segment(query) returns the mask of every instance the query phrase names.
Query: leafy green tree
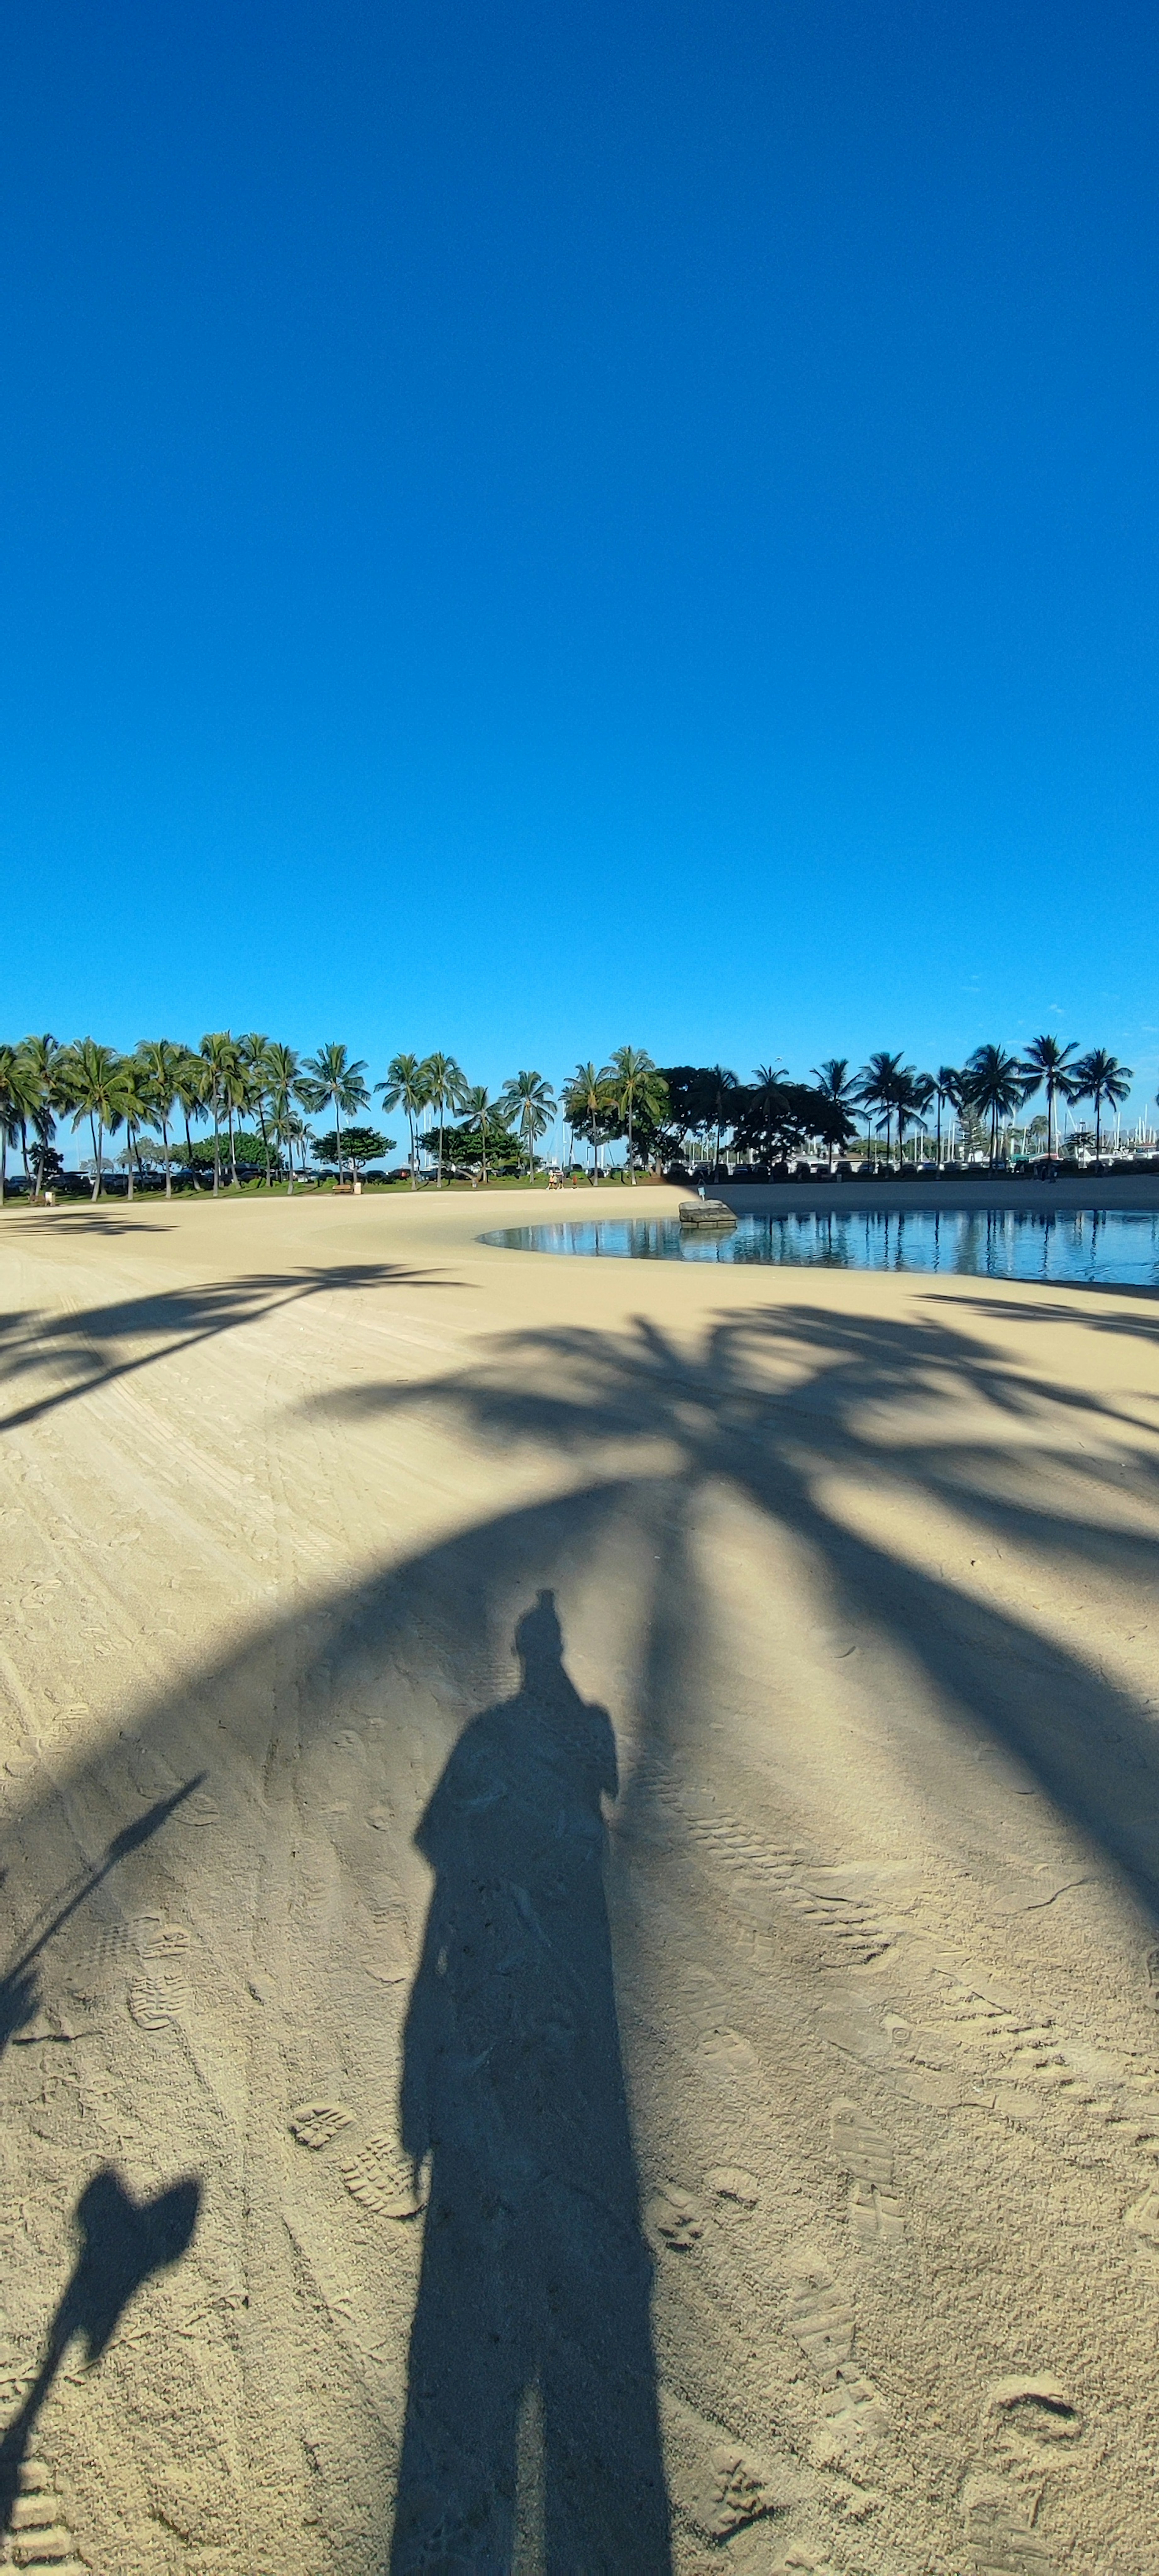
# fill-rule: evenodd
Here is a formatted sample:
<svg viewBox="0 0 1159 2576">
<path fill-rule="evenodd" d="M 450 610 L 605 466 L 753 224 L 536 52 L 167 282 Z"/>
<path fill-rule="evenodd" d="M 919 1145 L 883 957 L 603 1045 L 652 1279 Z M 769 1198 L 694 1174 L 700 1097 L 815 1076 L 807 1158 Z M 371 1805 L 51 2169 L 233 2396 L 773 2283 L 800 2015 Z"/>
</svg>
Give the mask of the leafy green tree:
<svg viewBox="0 0 1159 2576">
<path fill-rule="evenodd" d="M 447 1111 L 461 1106 L 466 1090 L 465 1077 L 457 1061 L 452 1057 L 436 1052 L 424 1059 L 420 1071 L 426 1094 L 426 1103 L 438 1115 L 437 1187 L 442 1187 L 444 1155 L 444 1134 Z"/>
<path fill-rule="evenodd" d="M 407 1119 L 410 1139 L 410 1172 L 412 1189 L 417 1187 L 417 1160 L 416 1125 L 430 1099 L 424 1065 L 414 1053 L 398 1053 L 389 1063 L 385 1080 L 373 1087 L 381 1094 L 384 1107 L 389 1111 L 401 1106 Z"/>
<path fill-rule="evenodd" d="M 500 1097 L 500 1106 L 504 1114 L 518 1129 L 528 1156 L 531 1182 L 535 1176 L 535 1143 L 549 1125 L 555 1109 L 554 1095 L 546 1079 L 534 1070 L 521 1070 L 506 1083 Z"/>
<path fill-rule="evenodd" d="M 977 1114 L 990 1119 L 990 1164 L 993 1169 L 997 1156 L 998 1119 L 1014 1113 L 1026 1096 L 1026 1085 L 1019 1061 L 1012 1053 L 995 1044 L 986 1044 L 976 1049 L 969 1059 L 964 1074 L 964 1099 Z"/>
<path fill-rule="evenodd" d="M 1128 1095 L 1133 1072 L 1105 1049 L 1088 1050 L 1074 1067 L 1072 1097 L 1078 1101 L 1089 1099 L 1093 1105 L 1095 1117 L 1095 1154 L 1097 1167 L 1101 1160 L 1101 1118 L 1103 1107 L 1119 1106 Z"/>
<path fill-rule="evenodd" d="M 179 1044 L 164 1038 L 158 1040 L 140 1042 L 136 1051 L 148 1088 L 152 1114 L 160 1124 L 165 1178 L 165 1197 L 170 1200 L 172 1193 L 171 1160 L 169 1125 L 178 1096 L 178 1088 L 186 1052 Z"/>
<path fill-rule="evenodd" d="M 94 1200 L 102 1196 L 104 1138 L 117 1132 L 123 1122 L 123 1058 L 112 1049 L 93 1040 L 90 1035 L 67 1049 L 60 1077 L 72 1115 L 73 1132 L 88 1118 L 93 1145 L 94 1168 L 91 1194 Z"/>
<path fill-rule="evenodd" d="M 346 1162 L 355 1170 L 381 1158 L 394 1149 L 395 1140 L 369 1127 L 350 1125 L 341 1135 L 337 1128 L 311 1141 L 311 1151 L 315 1159 L 324 1166 L 338 1165 L 341 1171 L 340 1155 L 344 1149 Z"/>
<path fill-rule="evenodd" d="M 1068 1102 L 1076 1097 L 1074 1085 L 1077 1068 L 1072 1061 L 1077 1052 L 1077 1041 L 1063 1045 L 1049 1032 L 1033 1040 L 1026 1050 L 1019 1067 L 1023 1085 L 1023 1099 L 1029 1099 L 1038 1089 L 1045 1089 L 1047 1104 L 1047 1154 L 1053 1159 L 1056 1128 L 1056 1101 Z"/>
</svg>

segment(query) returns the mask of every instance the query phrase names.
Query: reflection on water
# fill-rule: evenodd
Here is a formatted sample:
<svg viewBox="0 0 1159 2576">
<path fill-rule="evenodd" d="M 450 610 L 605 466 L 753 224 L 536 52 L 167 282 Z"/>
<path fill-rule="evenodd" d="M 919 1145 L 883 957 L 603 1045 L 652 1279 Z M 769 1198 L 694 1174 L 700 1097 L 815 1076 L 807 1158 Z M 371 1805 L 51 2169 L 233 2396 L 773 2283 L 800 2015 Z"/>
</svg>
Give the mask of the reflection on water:
<svg viewBox="0 0 1159 2576">
<path fill-rule="evenodd" d="M 505 1229 L 484 1235 L 484 1242 L 509 1249 L 606 1257 L 735 1264 L 814 1266 L 959 1274 L 1076 1283 L 1159 1284 L 1159 1211 L 1066 1210 L 1057 1214 L 988 1206 L 973 1210 L 833 1211 L 741 1216 L 734 1231 L 709 1239 L 684 1233 L 676 1220 L 609 1219 Z"/>
</svg>

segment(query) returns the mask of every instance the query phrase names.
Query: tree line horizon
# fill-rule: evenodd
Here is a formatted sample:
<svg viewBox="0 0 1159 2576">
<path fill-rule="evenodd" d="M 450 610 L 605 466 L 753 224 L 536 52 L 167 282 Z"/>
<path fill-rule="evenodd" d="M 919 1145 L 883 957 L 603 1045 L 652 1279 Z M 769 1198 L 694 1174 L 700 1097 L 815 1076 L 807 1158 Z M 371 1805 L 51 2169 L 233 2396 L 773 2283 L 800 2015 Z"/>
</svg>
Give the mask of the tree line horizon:
<svg viewBox="0 0 1159 2576">
<path fill-rule="evenodd" d="M 713 1142 L 714 1169 L 727 1139 L 732 1152 L 771 1166 L 811 1148 L 833 1160 L 855 1141 L 859 1116 L 902 1161 L 907 1130 L 927 1137 L 933 1110 L 935 1158 L 941 1169 L 945 1113 L 988 1142 L 991 1166 L 997 1161 L 1000 1125 L 1041 1092 L 1045 1097 L 1046 1156 L 1054 1159 L 1059 1106 L 1091 1101 L 1096 1159 L 1101 1155 L 1103 1113 L 1126 1099 L 1133 1071 L 1107 1051 L 1043 1035 L 1020 1056 L 995 1044 L 981 1045 L 962 1066 L 921 1073 L 898 1052 L 878 1051 L 854 1074 L 849 1059 L 829 1058 L 798 1083 L 782 1065 L 758 1065 L 749 1084 L 724 1065 L 659 1067 L 645 1050 L 624 1045 L 602 1066 L 579 1064 L 557 1092 L 538 1070 L 518 1071 L 493 1097 L 484 1084 L 470 1084 L 453 1055 L 397 1053 L 372 1091 L 407 1121 L 411 1186 L 417 1186 L 420 1148 L 434 1163 L 439 1186 L 448 1167 L 487 1179 L 536 1169 L 536 1146 L 558 1113 L 586 1147 L 593 1176 L 608 1144 L 625 1143 L 627 1172 L 689 1162 L 688 1141 Z M 168 1039 L 145 1041 L 126 1054 L 87 1038 L 63 1045 L 50 1034 L 0 1046 L 0 1204 L 6 1190 L 8 1150 L 20 1148 L 27 1187 L 38 1197 L 64 1167 L 55 1143 L 58 1119 L 90 1130 L 92 1197 L 103 1194 L 105 1140 L 125 1130 L 128 1191 L 160 1167 L 169 1197 L 175 1169 L 193 1177 L 211 1167 L 213 1193 L 264 1166 L 265 1186 L 305 1176 L 307 1153 L 342 1178 L 393 1151 L 396 1140 L 356 1121 L 373 1103 L 367 1063 L 336 1041 L 307 1056 L 260 1033 L 208 1032 L 197 1050 Z M 335 1123 L 316 1137 L 305 1117 L 329 1111 Z M 213 1138 L 193 1137 L 193 1127 L 208 1124 Z M 256 1116 L 256 1135 L 239 1123 Z"/>
</svg>

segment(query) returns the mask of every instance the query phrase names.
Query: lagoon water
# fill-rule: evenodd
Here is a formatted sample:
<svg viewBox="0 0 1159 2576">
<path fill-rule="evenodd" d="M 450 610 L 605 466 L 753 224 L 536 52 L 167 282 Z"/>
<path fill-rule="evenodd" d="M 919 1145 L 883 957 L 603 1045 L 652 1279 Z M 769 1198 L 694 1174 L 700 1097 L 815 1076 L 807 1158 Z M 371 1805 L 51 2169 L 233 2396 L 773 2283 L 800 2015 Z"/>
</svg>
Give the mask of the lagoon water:
<svg viewBox="0 0 1159 2576">
<path fill-rule="evenodd" d="M 1077 1284 L 1159 1285 L 1159 1211 L 1066 1210 L 1056 1214 L 991 1206 L 936 1213 L 919 1209 L 894 1212 L 825 1210 L 779 1215 L 741 1215 L 734 1231 L 707 1238 L 683 1232 L 677 1221 L 620 1217 L 507 1228 L 483 1236 L 486 1243 L 514 1250 L 601 1257 L 745 1265 L 801 1266 L 959 1274 Z"/>
</svg>

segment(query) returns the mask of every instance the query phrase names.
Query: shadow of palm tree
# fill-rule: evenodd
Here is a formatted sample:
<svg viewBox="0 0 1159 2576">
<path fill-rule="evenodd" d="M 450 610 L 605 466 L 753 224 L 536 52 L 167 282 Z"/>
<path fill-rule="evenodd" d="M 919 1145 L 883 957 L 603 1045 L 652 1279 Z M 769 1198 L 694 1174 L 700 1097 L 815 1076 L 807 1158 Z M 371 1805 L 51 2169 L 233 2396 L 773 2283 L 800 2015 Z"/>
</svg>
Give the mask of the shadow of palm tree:
<svg viewBox="0 0 1159 2576">
<path fill-rule="evenodd" d="M 667 2567 L 668 2522 L 649 2320 L 651 2262 L 642 2236 L 621 2060 L 603 1879 L 603 1798 L 617 1794 L 616 1746 L 606 1711 L 584 1704 L 567 1674 L 553 1594 L 545 1589 L 517 1627 L 521 1689 L 472 1719 L 453 1750 L 415 1837 L 435 1876 L 425 1939 L 407 2016 L 401 2106 L 403 2149 L 431 2169 L 391 2564 L 397 2576 L 432 2567 L 509 2567 L 514 2546 L 520 2418 L 537 2403 L 539 2562 L 548 2568 Z"/>
<path fill-rule="evenodd" d="M 18 1429 L 98 1388 L 262 1319 L 278 1307 L 293 1305 L 322 1293 L 392 1286 L 454 1286 L 456 1281 L 400 1264 L 383 1262 L 315 1265 L 291 1271 L 255 1274 L 199 1287 L 186 1286 L 65 1314 L 19 1311 L 0 1316 L 0 1385 L 17 1389 L 22 1381 L 41 1376 L 67 1377 L 71 1382 L 33 1398 L 0 1417 L 0 1431 Z M 144 1338 L 150 1347 L 120 1352 L 119 1344 L 138 1345 Z"/>
<path fill-rule="evenodd" d="M 926 1674 L 940 1709 L 984 1728 L 1026 1763 L 1061 1811 L 1100 1845 L 1152 1906 L 1159 1904 L 1159 1747 L 1148 1711 L 1063 1641 L 896 1552 L 837 1511 L 831 1497 L 837 1478 L 1001 1520 L 1050 1556 L 1095 1561 L 1123 1545 L 1120 1477 L 1094 1456 L 1083 1461 L 1083 1509 L 1072 1512 L 1040 1506 L 1037 1466 L 1073 1448 L 1075 1423 L 1120 1440 L 1153 1427 L 1098 1392 L 1028 1375 L 999 1350 L 933 1317 L 899 1320 L 793 1305 L 726 1315 L 711 1328 L 700 1352 L 687 1352 L 643 1317 L 621 1335 L 574 1328 L 503 1335 L 485 1365 L 411 1388 L 365 1387 L 311 1402 L 353 1416 L 421 1403 L 440 1407 L 474 1437 L 593 1464 L 636 1444 L 641 1485 L 664 1475 L 687 1497 L 721 1483 L 811 1549 L 845 1615 L 900 1645 Z M 997 1445 L 951 1427 L 964 1393 L 1003 1438 Z M 1159 1571 L 1159 1544 L 1134 1532 L 1128 1544 L 1136 1566 Z M 1149 1453 L 1137 1462 L 1144 1483 L 1156 1473 Z"/>
<path fill-rule="evenodd" d="M 202 2192 L 197 2179 L 186 2177 L 153 2199 L 137 2202 L 113 2167 L 99 2169 L 81 2193 L 74 2218 L 80 2244 L 74 2269 L 49 2326 L 42 2362 L 23 2404 L 0 2441 L 0 2532 L 7 2530 L 34 2427 L 70 2343 L 79 2336 L 85 2343 L 87 2367 L 93 2368 L 103 2355 L 129 2302 L 151 2277 L 177 2263 L 189 2249 L 195 2230 Z"/>
<path fill-rule="evenodd" d="M 498 2566 L 513 2508 L 514 2446 L 533 2391 L 543 2417 L 543 2508 L 562 2530 L 591 2534 L 572 2484 L 561 2390 L 608 2470 L 604 2530 L 636 2493 L 648 2547 L 559 2549 L 556 2564 L 665 2565 L 651 2478 L 650 2345 L 620 2055 L 594 1859 L 610 1764 L 606 1722 L 574 1693 L 542 1609 L 515 1699 L 497 1699 L 495 1675 L 519 1611 L 550 1586 L 564 1602 L 605 1550 L 643 1539 L 629 1574 L 639 1589 L 643 1644 L 634 1765 L 618 1804 L 626 1826 L 647 1826 L 655 1753 L 694 1756 L 707 1721 L 696 1661 L 704 1613 L 693 1541 L 699 1499 L 723 1485 L 807 1553 L 849 1621 L 905 1653 L 941 1723 L 1005 1744 L 1154 1907 L 1159 1896 L 1159 1769 L 1148 1707 L 1065 1639 L 900 1552 L 882 1515 L 846 1513 L 843 1494 L 1023 1514 L 1033 1545 L 1059 1564 L 1097 1559 L 1114 1540 L 1123 1502 L 1117 1463 L 1129 1450 L 1147 1476 L 1149 1453 L 1130 1413 L 1094 1392 L 1023 1375 L 996 1346 L 933 1313 L 877 1318 L 800 1304 L 726 1314 L 690 1349 L 643 1321 L 621 1333 L 579 1330 L 499 1336 L 484 1364 L 408 1386 L 359 1387 L 311 1404 L 362 1422 L 417 1402 L 466 1438 L 528 1453 L 538 1495 L 273 1623 L 138 1716 L 62 1785 L 111 1796 L 135 1753 L 207 1765 L 223 1810 L 207 1868 L 186 1811 L 172 1868 L 205 1880 L 215 1948 L 245 1997 L 247 1976 L 274 1963 L 293 1994 L 293 2024 L 337 2015 L 314 1920 L 293 1910 L 307 1832 L 325 1840 L 328 1882 L 375 1903 L 385 1845 L 370 1811 L 416 1763 L 423 1780 L 419 1844 L 437 1881 L 406 2034 L 402 2127 L 412 2154 L 431 2150 L 432 2178 L 401 2464 L 370 2403 L 359 2420 L 381 2466 L 381 2513 L 397 2469 L 396 2568 L 437 2564 L 451 2521 L 485 2490 Z M 287 2272 L 273 2404 L 315 2406 L 324 2301 L 301 2300 L 300 2358 L 287 2358 L 301 2276 Z M 622 1997 L 635 1965 L 631 1880 L 638 1846 L 624 1833 L 608 1881 Z M 920 1727 L 908 1729 L 900 1753 L 936 1815 L 947 1780 Z M 43 1872 L 60 1835 L 53 1809 L 28 1802 L 20 1821 L 24 1845 Z M 497 2179 L 494 2235 L 457 2264 L 470 2212 Z M 682 1846 L 664 1826 L 652 1884 L 678 1888 Z M 597 2379 L 605 2372 L 634 2434 L 616 2451 Z M 494 2386 L 484 2380 L 474 2302 L 500 2336 Z M 134 1860 L 136 1902 L 165 1868 L 157 1837 Z M 602 2031 L 607 2045 L 591 2081 L 602 2143 L 577 2095 Z M 373 1713 L 346 1753 L 334 1740 L 338 1709 Z M 1078 1435 L 1093 1443 L 1078 1481 L 1058 1482 Z M 550 2302 L 559 2281 L 571 2353 L 558 2351 Z M 607 2245 L 623 2251 L 628 2288 L 607 2281 Z M 598 2296 L 573 2277 L 577 2246 L 587 2251 Z M 244 2168 L 252 2144 L 239 2111 L 235 2160 Z M 549 1832 L 553 1797 L 564 1822 L 561 1859 Z M 1058 1501 L 1043 1507 L 1041 1469 L 1049 1460 Z M 541 1499 L 545 1461 L 565 1489 Z M 336 2334 L 325 2367 L 345 2367 Z"/>
</svg>

